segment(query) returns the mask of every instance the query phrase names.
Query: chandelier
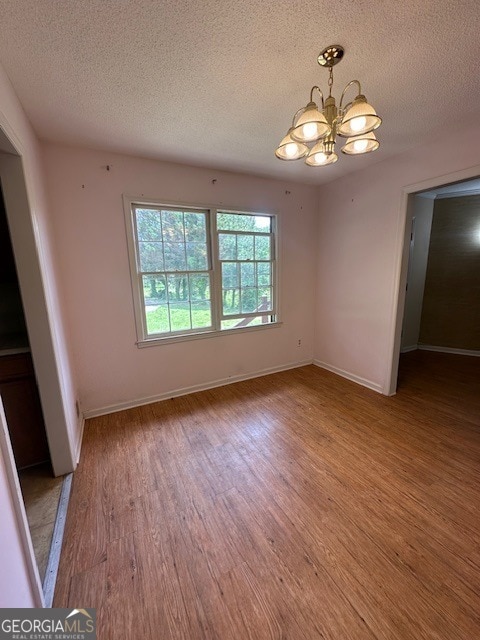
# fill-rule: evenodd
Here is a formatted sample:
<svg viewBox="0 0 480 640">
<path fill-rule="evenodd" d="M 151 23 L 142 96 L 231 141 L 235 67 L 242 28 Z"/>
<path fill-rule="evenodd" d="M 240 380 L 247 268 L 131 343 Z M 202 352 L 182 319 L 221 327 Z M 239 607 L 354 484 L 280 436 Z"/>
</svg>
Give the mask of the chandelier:
<svg viewBox="0 0 480 640">
<path fill-rule="evenodd" d="M 343 90 L 338 109 L 335 102 L 335 98 L 331 95 L 333 83 L 333 67 L 342 60 L 344 53 L 343 47 L 339 45 L 330 45 L 321 52 L 317 59 L 320 65 L 329 69 L 329 77 L 328 82 L 329 94 L 326 100 L 318 85 L 311 88 L 309 104 L 297 111 L 293 118 L 292 125 L 274 153 L 281 160 L 295 160 L 306 157 L 305 161 L 308 166 L 322 166 L 335 163 L 338 159 L 335 149 L 337 135 L 347 139 L 340 150 L 347 155 L 361 155 L 375 150 L 380 146 L 373 132 L 381 125 L 381 119 L 362 93 L 360 82 L 356 80 L 350 81 Z M 357 84 L 358 94 L 353 101 L 343 105 L 344 98 L 349 88 Z M 313 100 L 315 90 L 321 95 L 321 111 Z"/>
</svg>

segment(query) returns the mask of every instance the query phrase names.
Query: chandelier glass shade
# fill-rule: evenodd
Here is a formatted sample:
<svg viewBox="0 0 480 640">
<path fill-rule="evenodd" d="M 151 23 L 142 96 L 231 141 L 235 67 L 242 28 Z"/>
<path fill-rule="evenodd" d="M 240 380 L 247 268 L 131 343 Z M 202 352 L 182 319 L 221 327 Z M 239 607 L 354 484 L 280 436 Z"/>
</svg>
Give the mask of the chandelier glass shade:
<svg viewBox="0 0 480 640">
<path fill-rule="evenodd" d="M 342 118 L 337 130 L 338 134 L 345 137 L 354 136 L 367 133 L 377 128 L 381 125 L 381 120 L 372 106 L 368 103 L 364 95 L 358 95 L 353 102 L 351 106 Z"/>
<path fill-rule="evenodd" d="M 331 130 L 331 128 L 326 119 L 324 114 L 319 111 L 315 102 L 312 101 L 307 104 L 303 113 L 298 119 L 295 127 L 292 128 L 292 138 L 298 142 L 307 143 L 315 141 L 329 134 Z"/>
<path fill-rule="evenodd" d="M 292 135 L 293 128 L 290 128 L 286 136 L 282 140 L 276 150 L 276 155 L 279 159 L 286 160 L 295 160 L 304 157 L 309 151 L 308 146 L 293 139 Z"/>
<path fill-rule="evenodd" d="M 379 147 L 379 143 L 376 139 L 375 135 L 372 130 L 371 132 L 357 136 L 349 137 L 342 148 L 342 152 L 348 155 L 356 155 L 370 152 L 375 150 Z"/>
<path fill-rule="evenodd" d="M 319 65 L 329 68 L 329 95 L 325 99 L 320 88 L 316 85 L 311 89 L 310 100 L 306 106 L 298 110 L 293 118 L 292 125 L 274 153 L 280 160 L 296 160 L 304 157 L 307 165 L 316 167 L 335 163 L 338 159 L 335 149 L 337 136 L 347 138 L 340 151 L 348 155 L 360 155 L 374 151 L 380 146 L 373 131 L 379 127 L 382 121 L 375 110 L 362 93 L 359 81 L 353 80 L 347 84 L 342 93 L 338 109 L 334 98 L 331 94 L 333 83 L 333 66 L 343 58 L 344 49 L 339 45 L 331 45 L 322 51 L 318 57 Z M 355 84 L 359 90 L 354 100 L 343 106 L 343 101 L 348 90 Z M 321 109 L 313 99 L 315 90 L 321 95 Z"/>
</svg>

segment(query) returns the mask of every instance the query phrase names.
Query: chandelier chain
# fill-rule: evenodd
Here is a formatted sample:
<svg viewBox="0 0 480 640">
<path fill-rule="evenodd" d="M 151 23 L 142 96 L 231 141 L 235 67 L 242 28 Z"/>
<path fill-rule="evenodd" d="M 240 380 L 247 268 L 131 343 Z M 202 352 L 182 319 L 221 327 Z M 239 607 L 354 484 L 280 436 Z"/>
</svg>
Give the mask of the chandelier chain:
<svg viewBox="0 0 480 640">
<path fill-rule="evenodd" d="M 333 67 L 330 67 L 329 70 L 328 86 L 329 88 L 329 98 L 332 94 L 333 78 Z"/>
</svg>

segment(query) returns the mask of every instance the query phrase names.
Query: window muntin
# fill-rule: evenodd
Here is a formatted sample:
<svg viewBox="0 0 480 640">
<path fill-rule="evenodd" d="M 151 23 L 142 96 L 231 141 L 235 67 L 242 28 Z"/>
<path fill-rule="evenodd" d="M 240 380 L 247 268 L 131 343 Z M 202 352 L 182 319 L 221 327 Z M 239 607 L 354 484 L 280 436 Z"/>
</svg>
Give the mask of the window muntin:
<svg viewBox="0 0 480 640">
<path fill-rule="evenodd" d="M 200 334 L 276 323 L 275 294 L 275 217 L 270 215 L 184 207 L 130 203 L 130 219 L 133 236 L 129 241 L 131 255 L 132 279 L 136 299 L 135 306 L 139 343 L 179 336 Z"/>
</svg>

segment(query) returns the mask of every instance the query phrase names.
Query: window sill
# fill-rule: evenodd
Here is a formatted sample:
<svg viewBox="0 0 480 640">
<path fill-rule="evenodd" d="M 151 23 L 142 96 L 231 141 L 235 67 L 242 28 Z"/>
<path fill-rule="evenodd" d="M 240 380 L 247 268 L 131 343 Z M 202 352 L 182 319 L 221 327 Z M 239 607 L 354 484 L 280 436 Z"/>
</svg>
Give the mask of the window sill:
<svg viewBox="0 0 480 640">
<path fill-rule="evenodd" d="M 234 329 L 230 329 L 202 332 L 185 335 L 169 336 L 161 338 L 152 338 L 138 341 L 136 344 L 138 348 L 145 348 L 179 342 L 210 338 L 221 336 L 273 329 L 282 326 L 283 322 L 274 322 L 263 325 L 258 325 L 250 327 L 245 327 Z"/>
</svg>

